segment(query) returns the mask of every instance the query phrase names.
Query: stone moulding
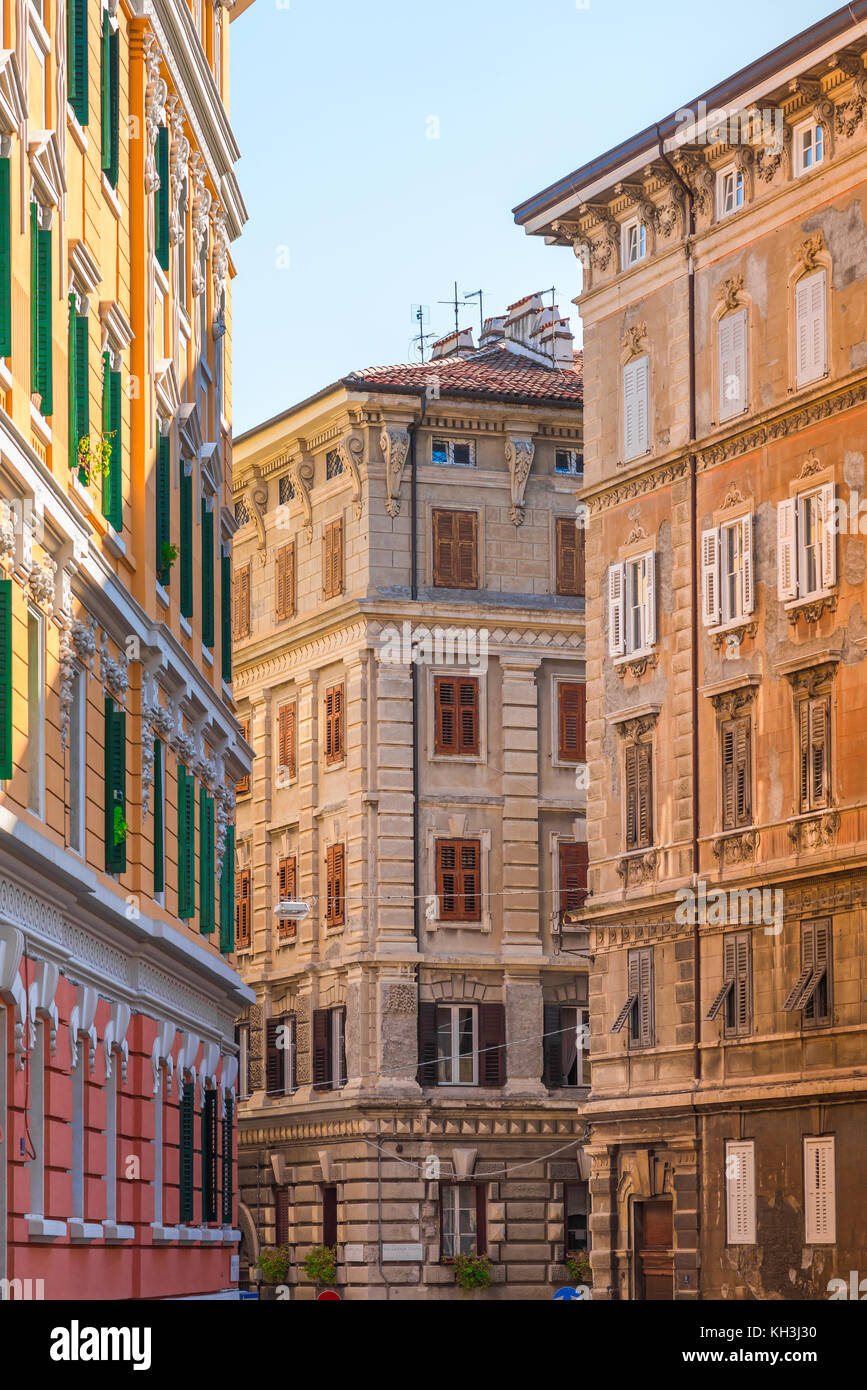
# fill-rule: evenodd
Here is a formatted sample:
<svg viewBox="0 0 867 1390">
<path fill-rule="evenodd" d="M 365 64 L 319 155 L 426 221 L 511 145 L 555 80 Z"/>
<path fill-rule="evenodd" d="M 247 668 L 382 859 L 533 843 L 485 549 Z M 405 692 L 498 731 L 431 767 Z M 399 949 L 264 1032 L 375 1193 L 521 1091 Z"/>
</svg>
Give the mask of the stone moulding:
<svg viewBox="0 0 867 1390">
<path fill-rule="evenodd" d="M 654 669 L 658 666 L 659 658 L 658 650 L 634 658 L 618 659 L 615 664 L 615 668 L 620 679 L 624 679 L 627 673 L 637 680 L 644 676 L 648 669 Z"/>
<path fill-rule="evenodd" d="M 867 397 L 867 380 L 849 388 L 833 398 L 817 400 L 801 409 L 759 425 L 753 429 L 705 448 L 698 453 L 698 470 L 702 471 L 717 464 L 756 450 L 774 441 L 799 433 L 815 423 L 863 404 Z"/>
<path fill-rule="evenodd" d="M 840 814 L 836 811 L 830 811 L 804 819 L 795 820 L 788 826 L 788 836 L 798 852 L 809 852 L 828 848 L 833 845 L 840 825 Z"/>
<path fill-rule="evenodd" d="M 805 602 L 800 600 L 787 609 L 787 615 L 790 626 L 797 626 L 799 619 L 803 619 L 805 623 L 817 623 L 825 612 L 832 613 L 836 611 L 838 602 L 838 593 L 831 593 Z"/>
<path fill-rule="evenodd" d="M 716 837 L 712 842 L 712 851 L 721 868 L 749 862 L 754 859 L 760 840 L 760 834 L 751 828 Z"/>
<path fill-rule="evenodd" d="M 655 879 L 659 860 L 658 850 L 652 849 L 623 856 L 617 864 L 617 873 L 626 888 L 641 886 L 651 882 Z"/>
<path fill-rule="evenodd" d="M 756 638 L 758 631 L 758 620 L 754 619 L 722 628 L 710 634 L 714 648 L 719 651 L 724 647 L 729 646 L 733 640 L 739 648 L 747 638 Z"/>
</svg>

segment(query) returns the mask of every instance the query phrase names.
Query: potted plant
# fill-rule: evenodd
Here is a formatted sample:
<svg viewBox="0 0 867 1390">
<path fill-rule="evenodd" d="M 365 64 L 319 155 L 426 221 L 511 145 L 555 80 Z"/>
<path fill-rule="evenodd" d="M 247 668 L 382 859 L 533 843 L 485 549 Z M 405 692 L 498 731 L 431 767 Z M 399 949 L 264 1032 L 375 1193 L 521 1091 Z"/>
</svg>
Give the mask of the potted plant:
<svg viewBox="0 0 867 1390">
<path fill-rule="evenodd" d="M 125 819 L 123 809 L 119 806 L 115 806 L 113 814 L 113 830 L 114 844 L 118 845 L 124 842 L 127 836 L 129 827 Z"/>
<path fill-rule="evenodd" d="M 304 1269 L 308 1279 L 320 1287 L 332 1287 L 336 1284 L 337 1276 L 337 1246 L 329 1247 L 322 1245 L 311 1248 L 304 1260 Z"/>
<path fill-rule="evenodd" d="M 260 1252 L 257 1262 L 257 1269 L 260 1273 L 262 1284 L 260 1297 L 266 1300 L 274 1300 L 274 1288 L 287 1282 L 292 1263 L 291 1250 L 286 1246 L 266 1248 Z"/>
<path fill-rule="evenodd" d="M 178 557 L 178 548 L 167 541 L 163 541 L 161 548 L 161 569 L 169 572 L 176 562 Z"/>
<path fill-rule="evenodd" d="M 79 480 L 87 486 L 109 471 L 112 449 L 111 440 L 114 436 L 114 432 L 97 435 L 95 441 L 88 436 L 83 436 L 78 440 L 77 461 Z"/>
<path fill-rule="evenodd" d="M 567 1254 L 565 1264 L 570 1276 L 576 1284 L 582 1284 L 592 1288 L 592 1273 L 589 1256 L 585 1250 Z"/>
<path fill-rule="evenodd" d="M 487 1288 L 492 1284 L 493 1280 L 490 1260 L 485 1256 L 470 1254 L 460 1254 L 455 1256 L 453 1264 L 456 1284 L 466 1293 Z"/>
</svg>

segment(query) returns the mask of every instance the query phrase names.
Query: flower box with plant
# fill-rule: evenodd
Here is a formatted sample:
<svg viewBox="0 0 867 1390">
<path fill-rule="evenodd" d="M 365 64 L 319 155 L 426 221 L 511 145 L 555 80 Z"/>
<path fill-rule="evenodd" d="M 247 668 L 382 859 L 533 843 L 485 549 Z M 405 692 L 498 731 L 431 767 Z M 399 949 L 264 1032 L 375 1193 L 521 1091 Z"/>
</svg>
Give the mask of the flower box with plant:
<svg viewBox="0 0 867 1390">
<path fill-rule="evenodd" d="M 257 1267 L 262 1273 L 265 1283 L 272 1285 L 283 1284 L 287 1279 L 291 1268 L 292 1260 L 290 1248 L 284 1246 L 272 1248 L 266 1248 L 261 1251 L 257 1261 Z"/>
<path fill-rule="evenodd" d="M 332 1285 L 336 1283 L 337 1271 L 337 1247 L 317 1246 L 310 1250 L 304 1260 L 304 1269 L 308 1279 L 312 1282 L 325 1285 Z"/>
<path fill-rule="evenodd" d="M 94 441 L 88 436 L 83 436 L 78 440 L 77 455 L 78 477 L 82 484 L 89 485 L 109 472 L 112 449 L 111 439 L 115 436 L 113 431 L 109 433 L 98 434 Z"/>
<path fill-rule="evenodd" d="M 565 1264 L 571 1278 L 577 1283 L 592 1287 L 592 1272 L 588 1253 L 584 1251 L 577 1251 L 566 1255 Z"/>
<path fill-rule="evenodd" d="M 113 828 L 114 844 L 118 845 L 124 842 L 127 836 L 129 827 L 125 819 L 123 809 L 119 806 L 115 806 L 113 814 Z"/>
<path fill-rule="evenodd" d="M 162 571 L 169 571 L 177 561 L 179 552 L 177 547 L 167 541 L 163 541 L 160 554 L 161 564 Z"/>
<path fill-rule="evenodd" d="M 455 1256 L 453 1263 L 455 1281 L 462 1290 L 468 1292 L 489 1287 L 492 1283 L 493 1279 L 490 1261 L 487 1257 L 471 1254 L 460 1254 Z"/>
</svg>

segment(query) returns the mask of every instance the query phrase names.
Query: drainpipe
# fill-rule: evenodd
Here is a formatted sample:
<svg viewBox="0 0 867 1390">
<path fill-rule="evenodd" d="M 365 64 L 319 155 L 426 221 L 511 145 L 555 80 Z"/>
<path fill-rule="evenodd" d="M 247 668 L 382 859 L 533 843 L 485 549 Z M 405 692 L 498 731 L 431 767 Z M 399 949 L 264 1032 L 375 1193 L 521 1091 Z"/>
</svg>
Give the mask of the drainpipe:
<svg viewBox="0 0 867 1390">
<path fill-rule="evenodd" d="M 418 667 L 414 661 L 411 667 L 412 701 L 412 758 L 413 806 L 413 922 L 416 945 L 420 949 L 421 940 L 419 891 L 420 883 L 419 765 L 420 749 L 420 735 L 418 711 Z M 424 420 L 427 401 L 426 387 L 422 390 L 420 416 L 409 426 L 411 536 L 411 598 L 414 603 L 418 600 L 418 530 L 417 507 L 417 432 Z M 417 989 L 418 1015 L 420 1020 L 420 978 L 417 979 Z"/>
</svg>

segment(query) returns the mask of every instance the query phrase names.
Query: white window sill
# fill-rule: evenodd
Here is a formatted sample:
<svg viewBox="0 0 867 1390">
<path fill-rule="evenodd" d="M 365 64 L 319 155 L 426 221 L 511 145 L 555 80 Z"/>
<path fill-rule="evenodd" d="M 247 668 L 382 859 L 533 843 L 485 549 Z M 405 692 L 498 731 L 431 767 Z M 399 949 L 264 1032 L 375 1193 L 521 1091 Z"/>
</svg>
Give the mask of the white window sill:
<svg viewBox="0 0 867 1390">
<path fill-rule="evenodd" d="M 722 634 L 739 628 L 752 621 L 752 614 L 744 614 L 732 618 L 723 623 L 707 627 L 708 634 L 712 636 Z"/>
<path fill-rule="evenodd" d="M 208 665 L 213 666 L 214 662 L 214 658 L 213 651 L 202 643 L 202 655 L 204 660 Z"/>
<path fill-rule="evenodd" d="M 179 620 L 182 632 L 189 638 L 192 638 L 192 628 L 188 620 L 181 614 Z"/>
<path fill-rule="evenodd" d="M 126 1225 L 120 1225 L 116 1222 L 104 1221 L 102 1227 L 104 1238 L 107 1242 L 122 1242 L 134 1240 L 135 1235 L 135 1227 Z"/>
<path fill-rule="evenodd" d="M 432 754 L 427 761 L 441 765 L 459 764 L 470 765 L 487 765 L 487 759 L 481 755 L 464 755 Z"/>
<path fill-rule="evenodd" d="M 169 609 L 171 602 L 169 594 L 165 588 L 157 581 L 155 587 L 157 600 L 164 609 Z"/>
<path fill-rule="evenodd" d="M 803 379 L 796 379 L 794 390 L 795 392 L 808 389 L 827 379 L 830 374 L 830 369 L 826 366 L 823 371 L 812 377 Z"/>
<path fill-rule="evenodd" d="M 648 658 L 655 654 L 655 647 L 645 647 L 614 658 L 614 665 L 623 665 Z"/>
<path fill-rule="evenodd" d="M 152 1238 L 154 1244 L 165 1243 L 173 1243 L 179 1241 L 179 1228 L 175 1227 L 167 1227 L 160 1224 L 151 1224 Z"/>
<path fill-rule="evenodd" d="M 52 431 L 48 421 L 31 400 L 30 407 L 30 414 L 31 424 L 37 435 L 42 443 L 47 446 L 51 445 L 52 441 Z"/>
<path fill-rule="evenodd" d="M 485 913 L 482 920 L 461 921 L 457 920 L 439 920 L 425 922 L 425 928 L 428 932 L 445 931 L 471 931 L 489 935 L 492 931 L 492 920 L 490 914 Z"/>
<path fill-rule="evenodd" d="M 168 276 L 154 256 L 154 271 L 157 291 L 163 295 L 167 295 L 169 291 L 169 285 Z"/>
<path fill-rule="evenodd" d="M 79 122 L 71 105 L 67 104 L 67 128 L 71 133 L 75 142 L 78 146 L 82 153 L 86 153 L 88 149 L 88 140 L 85 131 Z"/>
<path fill-rule="evenodd" d="M 204 1243 L 221 1243 L 223 1239 L 223 1234 L 221 1229 L 206 1227 L 201 1230 L 201 1241 Z"/>
<path fill-rule="evenodd" d="M 178 1232 L 178 1237 L 181 1244 L 194 1243 L 199 1243 L 203 1238 L 203 1231 L 201 1227 L 181 1226 Z"/>
<path fill-rule="evenodd" d="M 67 1235 L 67 1226 L 65 1222 L 49 1219 L 43 1216 L 29 1215 L 25 1218 L 27 1222 L 29 1239 L 34 1241 L 47 1240 L 53 1240 Z"/>
<path fill-rule="evenodd" d="M 223 1228 L 221 1232 L 223 1243 L 236 1243 L 240 1241 L 242 1237 L 242 1232 L 238 1229 L 231 1229 Z"/>
<path fill-rule="evenodd" d="M 784 603 L 785 610 L 789 611 L 804 607 L 827 600 L 835 596 L 835 590 L 831 589 L 825 589 L 806 595 L 800 595 L 796 598 L 789 600 Z"/>
<path fill-rule="evenodd" d="M 121 559 L 126 558 L 127 552 L 127 548 L 120 535 L 109 522 L 103 538 L 106 547 L 109 552 L 117 558 Z"/>
<path fill-rule="evenodd" d="M 68 1221 L 67 1225 L 69 1238 L 73 1241 L 81 1243 L 103 1238 L 103 1227 L 101 1223 L 91 1223 L 78 1218 L 73 1218 Z"/>
<path fill-rule="evenodd" d="M 103 194 L 117 220 L 122 220 L 123 214 L 123 210 L 115 189 L 111 186 L 104 172 L 102 174 L 102 188 Z"/>
</svg>

